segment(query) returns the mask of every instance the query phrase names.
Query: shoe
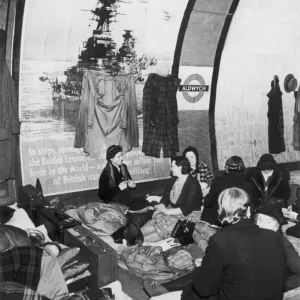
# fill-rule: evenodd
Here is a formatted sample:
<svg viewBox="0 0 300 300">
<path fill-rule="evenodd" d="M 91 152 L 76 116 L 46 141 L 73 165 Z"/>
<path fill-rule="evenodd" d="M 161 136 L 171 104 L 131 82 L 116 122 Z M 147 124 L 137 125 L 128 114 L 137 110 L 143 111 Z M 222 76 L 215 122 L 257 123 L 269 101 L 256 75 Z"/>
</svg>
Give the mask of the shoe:
<svg viewBox="0 0 300 300">
<path fill-rule="evenodd" d="M 124 236 L 124 233 L 126 229 L 126 227 L 122 227 L 120 228 L 112 234 L 112 238 L 113 238 L 115 243 L 117 243 L 122 244 Z"/>
<path fill-rule="evenodd" d="M 152 279 L 146 279 L 143 284 L 145 290 L 150 297 L 158 296 L 170 292 L 165 288 L 158 282 Z"/>
<path fill-rule="evenodd" d="M 142 244 L 144 240 L 144 237 L 139 225 L 135 223 L 130 223 L 124 232 L 124 237 L 127 242 L 128 246 L 136 245 L 138 244 Z"/>
</svg>

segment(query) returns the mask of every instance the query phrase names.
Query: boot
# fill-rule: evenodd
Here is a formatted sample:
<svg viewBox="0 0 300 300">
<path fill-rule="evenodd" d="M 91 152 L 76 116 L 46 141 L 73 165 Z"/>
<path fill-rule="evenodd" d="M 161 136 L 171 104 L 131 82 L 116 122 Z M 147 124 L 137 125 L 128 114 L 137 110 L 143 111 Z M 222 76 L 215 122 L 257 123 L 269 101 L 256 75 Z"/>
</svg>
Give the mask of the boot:
<svg viewBox="0 0 300 300">
<path fill-rule="evenodd" d="M 122 244 L 124 237 L 124 233 L 127 227 L 128 226 L 125 226 L 120 228 L 112 234 L 112 238 L 113 238 L 115 243 L 117 243 Z"/>
<path fill-rule="evenodd" d="M 134 223 L 130 223 L 124 232 L 124 237 L 127 242 L 127 245 L 130 246 L 134 245 L 141 244 L 143 243 L 144 239 L 143 233 L 141 232 L 140 227 L 138 224 Z"/>
</svg>

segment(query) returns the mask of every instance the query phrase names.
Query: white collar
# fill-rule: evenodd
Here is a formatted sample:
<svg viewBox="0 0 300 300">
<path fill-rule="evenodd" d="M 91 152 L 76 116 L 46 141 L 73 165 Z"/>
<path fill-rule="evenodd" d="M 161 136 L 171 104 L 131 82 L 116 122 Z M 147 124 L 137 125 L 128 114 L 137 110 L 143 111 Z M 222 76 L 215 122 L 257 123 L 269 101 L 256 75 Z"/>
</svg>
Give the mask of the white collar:
<svg viewBox="0 0 300 300">
<path fill-rule="evenodd" d="M 266 182 L 271 175 L 272 177 L 273 171 L 273 169 L 270 173 L 266 174 L 262 172 L 261 172 L 265 180 Z"/>
</svg>

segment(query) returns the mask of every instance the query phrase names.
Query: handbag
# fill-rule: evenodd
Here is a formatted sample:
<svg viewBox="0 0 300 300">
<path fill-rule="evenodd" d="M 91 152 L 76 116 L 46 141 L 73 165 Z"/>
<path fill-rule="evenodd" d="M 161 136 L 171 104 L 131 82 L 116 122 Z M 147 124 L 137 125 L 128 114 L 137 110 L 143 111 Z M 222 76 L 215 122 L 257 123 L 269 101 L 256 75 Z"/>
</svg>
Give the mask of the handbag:
<svg viewBox="0 0 300 300">
<path fill-rule="evenodd" d="M 178 240 L 181 245 L 186 245 L 190 244 L 194 242 L 193 236 L 193 232 L 195 228 L 195 223 L 191 222 L 187 220 L 178 220 L 170 236 Z"/>
</svg>

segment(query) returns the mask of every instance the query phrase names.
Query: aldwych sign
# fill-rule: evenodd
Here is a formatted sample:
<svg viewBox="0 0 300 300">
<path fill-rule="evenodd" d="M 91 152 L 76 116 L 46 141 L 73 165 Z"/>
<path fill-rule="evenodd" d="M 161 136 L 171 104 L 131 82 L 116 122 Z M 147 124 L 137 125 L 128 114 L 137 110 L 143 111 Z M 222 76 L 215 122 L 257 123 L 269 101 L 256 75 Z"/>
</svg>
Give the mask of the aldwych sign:
<svg viewBox="0 0 300 300">
<path fill-rule="evenodd" d="M 204 93 L 209 91 L 209 86 L 205 84 L 204 78 L 199 74 L 190 74 L 185 80 L 182 85 L 179 86 L 179 91 L 183 93 L 182 94 L 185 100 L 191 103 L 195 103 L 197 102 L 203 97 Z M 192 81 L 196 81 L 200 84 L 194 84 L 190 85 L 190 81 L 191 83 Z M 197 94 L 192 96 L 188 93 L 191 92 L 197 92 Z"/>
<path fill-rule="evenodd" d="M 205 92 L 209 91 L 209 86 L 207 85 L 180 85 L 179 90 L 180 91 L 196 92 L 201 91 Z"/>
</svg>

